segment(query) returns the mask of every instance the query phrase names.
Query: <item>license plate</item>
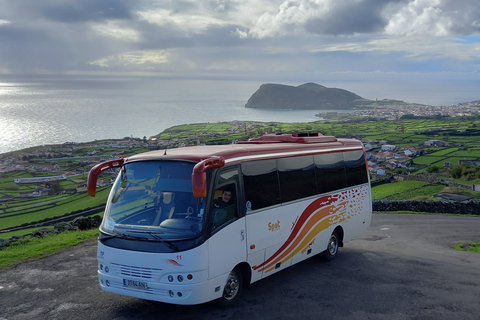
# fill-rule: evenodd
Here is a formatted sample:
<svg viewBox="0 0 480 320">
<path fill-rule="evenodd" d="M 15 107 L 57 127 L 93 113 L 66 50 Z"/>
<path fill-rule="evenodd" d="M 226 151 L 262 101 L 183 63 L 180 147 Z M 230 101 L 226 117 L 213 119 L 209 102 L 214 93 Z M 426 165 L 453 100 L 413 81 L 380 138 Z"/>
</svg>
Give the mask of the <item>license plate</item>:
<svg viewBox="0 0 480 320">
<path fill-rule="evenodd" d="M 134 280 L 123 279 L 123 283 L 124 287 L 134 288 L 137 289 L 148 290 L 148 283 Z"/>
</svg>

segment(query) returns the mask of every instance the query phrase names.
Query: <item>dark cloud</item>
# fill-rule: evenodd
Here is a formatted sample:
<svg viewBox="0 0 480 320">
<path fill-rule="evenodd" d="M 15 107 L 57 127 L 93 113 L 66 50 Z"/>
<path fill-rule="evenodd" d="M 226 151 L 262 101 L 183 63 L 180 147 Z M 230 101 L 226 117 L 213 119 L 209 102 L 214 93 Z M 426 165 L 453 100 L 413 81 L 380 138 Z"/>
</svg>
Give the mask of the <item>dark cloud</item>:
<svg viewBox="0 0 480 320">
<path fill-rule="evenodd" d="M 464 35 L 468 35 L 475 34 L 480 32 L 480 2 L 477 0 L 465 0 L 461 1 L 453 0 L 445 0 L 443 5 L 441 5 L 442 11 L 445 16 L 450 18 L 452 24 L 450 28 L 453 33 Z"/>
<path fill-rule="evenodd" d="M 400 0 L 387 1 L 383 0 L 366 0 L 362 1 L 338 1 L 328 14 L 310 20 L 305 24 L 306 31 L 318 34 L 335 35 L 349 35 L 357 33 L 368 33 L 381 31 L 388 22 L 382 15 L 383 8 L 393 2 L 400 2 Z"/>
<path fill-rule="evenodd" d="M 99 21 L 107 19 L 129 19 L 132 17 L 131 12 L 131 8 L 137 1 L 121 0 L 87 0 L 63 2 L 59 3 L 56 1 L 52 3 L 47 3 L 43 0 L 38 2 L 43 4 L 39 9 L 40 13 L 45 17 L 53 21 L 72 23 L 90 21 Z"/>
<path fill-rule="evenodd" d="M 37 1 L 27 0 L 16 0 L 14 1 L 3 1 L 2 8 L 3 13 L 6 17 L 16 21 L 28 21 L 32 19 L 39 20 L 43 19 L 60 22 L 69 23 L 75 23 L 89 21 L 100 21 L 106 19 L 128 19 L 132 17 L 131 12 L 133 8 L 138 7 L 138 0 L 83 0 L 79 1 L 73 0 L 66 1 L 46 0 Z"/>
</svg>

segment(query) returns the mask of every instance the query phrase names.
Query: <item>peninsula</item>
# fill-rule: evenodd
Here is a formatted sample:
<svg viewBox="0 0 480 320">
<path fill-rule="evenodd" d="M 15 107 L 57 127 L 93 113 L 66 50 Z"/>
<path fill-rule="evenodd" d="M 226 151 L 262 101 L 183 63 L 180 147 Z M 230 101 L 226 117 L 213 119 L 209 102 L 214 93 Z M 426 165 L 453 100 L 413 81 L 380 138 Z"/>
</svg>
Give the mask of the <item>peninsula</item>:
<svg viewBox="0 0 480 320">
<path fill-rule="evenodd" d="M 354 93 L 343 89 L 333 88 L 328 88 L 315 83 L 306 83 L 295 87 L 295 86 L 276 84 L 263 84 L 249 99 L 245 106 L 247 108 L 280 109 L 304 109 L 308 110 L 312 109 L 317 110 L 350 109 L 362 104 L 363 98 Z"/>
</svg>

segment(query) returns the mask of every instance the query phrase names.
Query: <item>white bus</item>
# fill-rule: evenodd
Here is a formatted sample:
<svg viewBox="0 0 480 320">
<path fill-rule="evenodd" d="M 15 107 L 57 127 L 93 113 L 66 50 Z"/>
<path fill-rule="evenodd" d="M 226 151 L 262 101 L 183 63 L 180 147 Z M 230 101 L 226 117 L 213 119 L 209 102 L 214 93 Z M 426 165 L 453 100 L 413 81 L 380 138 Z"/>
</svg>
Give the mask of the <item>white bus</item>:
<svg viewBox="0 0 480 320">
<path fill-rule="evenodd" d="M 148 152 L 121 159 L 104 162 L 92 168 L 88 180 L 88 193 L 94 197 L 97 177 L 102 171 L 118 168 L 119 172 L 108 199 L 98 241 L 98 275 L 101 288 L 109 292 L 168 303 L 186 305 L 198 304 L 217 299 L 226 306 L 237 302 L 243 287 L 320 253 L 329 261 L 336 256 L 338 247 L 365 231 L 370 226 L 372 207 L 370 183 L 363 145 L 360 141 L 316 134 L 283 134 L 264 136 L 236 144 L 187 147 Z"/>
</svg>

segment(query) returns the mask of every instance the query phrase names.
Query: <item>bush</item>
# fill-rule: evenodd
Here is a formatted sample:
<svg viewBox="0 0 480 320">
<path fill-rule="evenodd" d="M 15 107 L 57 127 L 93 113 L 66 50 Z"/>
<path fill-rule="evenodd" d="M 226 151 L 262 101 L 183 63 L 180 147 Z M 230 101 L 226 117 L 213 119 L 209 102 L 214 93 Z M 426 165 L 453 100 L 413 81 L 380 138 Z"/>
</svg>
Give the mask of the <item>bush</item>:
<svg viewBox="0 0 480 320">
<path fill-rule="evenodd" d="M 426 171 L 430 173 L 438 173 L 442 170 L 441 169 L 439 166 L 435 165 L 431 165 L 426 168 Z"/>
<path fill-rule="evenodd" d="M 450 173 L 454 179 L 460 179 L 462 175 L 463 170 L 461 166 L 459 165 L 455 165 L 450 169 Z"/>
</svg>

